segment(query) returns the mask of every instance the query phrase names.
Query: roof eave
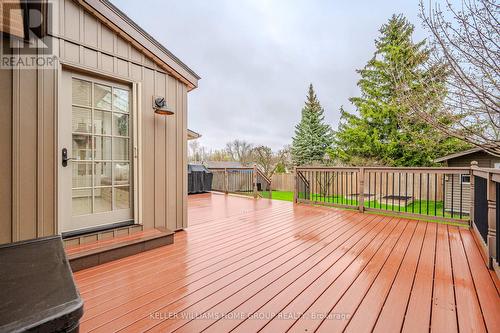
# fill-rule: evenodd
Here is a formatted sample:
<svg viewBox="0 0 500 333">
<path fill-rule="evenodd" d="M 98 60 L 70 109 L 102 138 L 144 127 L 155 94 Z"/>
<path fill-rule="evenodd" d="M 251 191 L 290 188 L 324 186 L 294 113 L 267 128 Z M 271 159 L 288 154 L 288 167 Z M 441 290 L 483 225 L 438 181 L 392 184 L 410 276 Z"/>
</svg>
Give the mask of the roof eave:
<svg viewBox="0 0 500 333">
<path fill-rule="evenodd" d="M 175 77 L 182 81 L 187 85 L 190 91 L 198 86 L 198 80 L 202 78 L 197 74 L 160 43 L 145 31 L 124 13 L 108 0 L 76 0 L 96 15 L 109 26 L 116 31 L 130 38 L 138 44 L 138 48 L 154 59 L 158 64 Z"/>
<path fill-rule="evenodd" d="M 192 140 L 200 138 L 202 136 L 201 134 L 189 129 L 187 130 L 188 134 L 188 140 Z"/>
<path fill-rule="evenodd" d="M 482 149 L 478 147 L 470 149 L 464 151 L 448 155 L 438 158 L 434 160 L 435 163 L 439 163 L 447 161 L 451 159 L 460 157 L 474 153 L 481 151 L 482 151 Z"/>
</svg>

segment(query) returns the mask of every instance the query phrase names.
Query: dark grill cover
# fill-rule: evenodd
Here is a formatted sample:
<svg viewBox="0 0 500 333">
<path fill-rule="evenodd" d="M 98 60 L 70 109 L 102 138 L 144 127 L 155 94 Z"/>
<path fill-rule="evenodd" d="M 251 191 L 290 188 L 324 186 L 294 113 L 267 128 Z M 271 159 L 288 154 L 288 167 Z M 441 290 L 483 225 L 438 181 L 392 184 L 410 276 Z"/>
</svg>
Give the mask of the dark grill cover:
<svg viewBox="0 0 500 333">
<path fill-rule="evenodd" d="M 188 164 L 188 193 L 191 194 L 198 193 L 207 192 L 212 190 L 212 181 L 213 175 L 205 166 L 197 164 Z"/>
<path fill-rule="evenodd" d="M 23 332 L 29 330 L 35 332 L 77 332 L 80 318 L 83 314 L 83 302 L 75 286 L 71 270 L 66 258 L 61 238 L 58 236 L 50 237 L 14 243 L 0 246 L 0 332 Z"/>
</svg>

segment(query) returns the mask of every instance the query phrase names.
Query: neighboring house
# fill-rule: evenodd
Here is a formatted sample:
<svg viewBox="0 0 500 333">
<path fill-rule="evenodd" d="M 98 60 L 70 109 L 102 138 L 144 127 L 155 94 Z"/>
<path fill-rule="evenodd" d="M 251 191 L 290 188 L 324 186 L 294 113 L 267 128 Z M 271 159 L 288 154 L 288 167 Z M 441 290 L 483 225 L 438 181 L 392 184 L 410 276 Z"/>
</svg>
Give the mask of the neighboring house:
<svg viewBox="0 0 500 333">
<path fill-rule="evenodd" d="M 463 212 L 470 213 L 470 175 L 463 175 L 445 176 L 445 193 L 444 191 L 445 210 L 451 212 L 453 206 L 453 212 L 458 212 L 460 208 L 460 195 L 463 198 L 462 205 Z M 500 158 L 492 155 L 479 148 L 474 148 L 442 157 L 435 160 L 436 163 L 442 163 L 448 167 L 470 167 L 472 162 L 474 161 L 478 162 L 478 167 L 485 168 L 500 168 Z"/>
<path fill-rule="evenodd" d="M 187 93 L 198 86 L 199 76 L 107 0 L 54 0 L 41 3 L 48 22 L 38 33 L 51 45 L 51 49 L 30 50 L 31 54 L 43 57 L 49 53 L 55 56 L 55 65 L 43 68 L 36 64 L 28 68 L 20 64 L 0 69 L 0 98 L 2 105 L 0 116 L 0 148 L 2 176 L 0 180 L 0 244 L 57 234 L 70 235 L 114 229 L 130 225 L 139 229 L 166 228 L 173 231 L 186 228 L 187 222 Z M 12 39 L 23 34 L 22 28 L 2 34 L 2 51 L 10 50 Z M 16 45 L 28 45 L 20 38 Z M 20 2 L 29 8 L 32 2 Z M 28 24 L 17 24 L 27 30 Z M 24 38 L 31 36 L 25 29 Z M 23 53 L 15 48 L 15 55 Z"/>
<path fill-rule="evenodd" d="M 206 167 L 210 169 L 212 168 L 216 169 L 221 168 L 237 168 L 250 167 L 253 165 L 251 164 L 244 164 L 240 162 L 236 161 L 204 161 L 203 163 Z"/>
</svg>

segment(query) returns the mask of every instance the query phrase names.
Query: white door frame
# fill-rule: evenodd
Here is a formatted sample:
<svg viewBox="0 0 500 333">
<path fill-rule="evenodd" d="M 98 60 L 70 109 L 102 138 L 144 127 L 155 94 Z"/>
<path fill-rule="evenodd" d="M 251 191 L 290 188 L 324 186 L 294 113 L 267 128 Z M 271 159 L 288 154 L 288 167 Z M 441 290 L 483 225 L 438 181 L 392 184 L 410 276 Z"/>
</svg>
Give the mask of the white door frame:
<svg viewBox="0 0 500 333">
<path fill-rule="evenodd" d="M 142 190 L 141 186 L 142 182 L 142 152 L 140 148 L 142 143 L 142 134 L 141 107 L 142 95 L 141 83 L 118 76 L 105 74 L 98 70 L 92 71 L 86 68 L 60 62 L 57 71 L 56 89 L 57 103 L 57 150 L 56 155 L 57 165 L 56 172 L 57 192 L 56 211 L 57 221 L 56 226 L 58 235 L 63 232 L 63 227 L 64 219 L 71 216 L 71 206 L 64 204 L 65 197 L 67 190 L 67 184 L 61 179 L 65 176 L 64 172 L 71 172 L 71 168 L 67 168 L 62 167 L 62 159 L 61 152 L 64 147 L 62 140 L 59 139 L 66 129 L 62 118 L 64 107 L 64 83 L 63 76 L 67 73 L 78 75 L 78 73 L 83 73 L 80 75 L 89 77 L 96 81 L 100 78 L 109 81 L 128 85 L 131 92 L 131 96 L 132 102 L 131 107 L 132 125 L 131 123 L 132 135 L 131 141 L 132 145 L 132 163 L 131 184 L 133 192 L 132 199 L 132 204 L 134 224 L 142 224 Z"/>
</svg>

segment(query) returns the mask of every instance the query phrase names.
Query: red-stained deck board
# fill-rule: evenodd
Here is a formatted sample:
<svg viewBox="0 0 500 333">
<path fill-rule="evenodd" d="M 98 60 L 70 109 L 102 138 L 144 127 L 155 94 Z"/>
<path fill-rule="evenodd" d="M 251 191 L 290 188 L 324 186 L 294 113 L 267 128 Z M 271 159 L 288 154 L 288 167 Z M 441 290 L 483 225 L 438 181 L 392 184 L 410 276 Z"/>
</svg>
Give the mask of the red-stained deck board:
<svg viewBox="0 0 500 333">
<path fill-rule="evenodd" d="M 470 230 L 460 229 L 460 233 L 463 243 L 468 260 L 472 276 L 486 326 L 487 330 L 490 332 L 500 332 L 500 304 L 497 290 L 492 282 L 492 276 L 487 271 L 483 269 L 482 258 L 478 248 L 476 246 Z"/>
<path fill-rule="evenodd" d="M 345 332 L 370 332 L 376 323 L 381 310 L 385 302 L 386 308 L 391 310 L 394 320 L 390 321 L 391 325 L 385 327 L 380 331 L 387 332 L 399 332 L 405 312 L 408 296 L 405 297 L 405 291 L 409 292 L 413 280 L 414 272 L 420 251 L 426 228 L 428 223 L 420 222 L 417 226 L 409 242 L 401 242 L 399 248 L 395 248 L 374 282 L 351 318 Z M 397 296 L 389 297 L 389 291 L 394 291 Z M 388 323 L 384 319 L 380 322 Z"/>
<path fill-rule="evenodd" d="M 277 316 L 264 320 L 246 320 L 239 323 L 234 332 L 256 331 L 263 328 L 263 331 L 285 331 L 293 324 L 293 320 L 281 320 L 287 317 L 294 318 L 293 313 L 301 313 L 306 310 L 310 304 L 310 301 L 303 302 L 303 298 L 307 300 L 317 298 L 330 284 L 334 280 L 348 267 L 370 242 L 374 238 L 383 230 L 389 227 L 390 217 L 379 221 L 371 220 L 369 225 L 358 232 L 344 244 L 340 257 L 336 260 L 330 260 L 324 263 L 325 267 L 323 272 L 312 270 L 302 277 L 293 283 L 289 285 L 280 293 L 272 297 L 272 299 L 256 311 L 252 309 L 251 312 L 253 316 L 259 318 L 261 317 L 266 318 L 266 314 L 273 313 Z M 246 302 L 234 311 L 249 311 L 249 305 L 258 304 L 260 299 L 252 299 L 251 302 Z M 219 321 L 207 330 L 209 332 L 217 332 L 219 327 L 230 323 Z M 267 295 L 264 300 L 271 297 Z"/>
<path fill-rule="evenodd" d="M 355 332 L 372 331 L 387 332 L 457 331 L 498 331 L 500 304 L 496 278 L 486 267 L 471 233 L 467 229 L 390 217 L 266 200 L 211 194 L 189 196 L 189 228 L 176 234 L 174 244 L 77 272 L 75 278 L 85 303 L 85 311 L 80 328 L 81 332 L 136 332 L 149 330 L 156 332 L 230 332 L 257 332 L 314 331 L 337 332 L 343 329 Z M 324 320 L 317 315 L 349 311 L 348 317 Z"/>
<path fill-rule="evenodd" d="M 83 296 L 88 299 L 96 296 L 97 289 L 101 289 L 105 292 L 114 294 L 121 289 L 120 282 L 124 280 L 126 284 L 133 277 L 137 276 L 136 282 L 142 285 L 140 282 L 146 279 L 146 277 L 151 278 L 148 273 L 157 275 L 167 273 L 162 269 L 167 269 L 173 271 L 181 265 L 184 271 L 188 271 L 195 266 L 198 271 L 200 265 L 211 268 L 214 262 L 226 258 L 234 254 L 234 252 L 249 249 L 261 250 L 265 248 L 264 244 L 270 241 L 274 244 L 278 243 L 281 237 L 287 233 L 299 231 L 306 226 L 310 226 L 314 231 L 314 227 L 321 227 L 321 224 L 313 218 L 306 223 L 294 225 L 286 224 L 286 219 L 278 221 L 266 220 L 270 225 L 258 228 L 259 232 L 262 237 L 257 239 L 252 236 L 255 230 L 244 231 L 238 230 L 238 237 L 233 237 L 227 236 L 220 240 L 210 242 L 205 239 L 192 246 L 188 252 L 181 252 L 177 251 L 173 248 L 167 247 L 151 256 L 148 261 L 134 266 L 134 262 L 131 258 L 126 264 L 129 268 L 127 276 L 120 274 L 120 264 L 124 265 L 125 261 L 118 263 L 118 261 L 113 269 L 113 276 L 110 271 L 105 278 L 111 281 L 106 284 L 101 276 L 89 277 L 85 278 L 81 285 L 83 288 Z M 177 260 L 181 255 L 183 259 L 182 262 Z M 233 245 L 238 245 L 233 248 L 230 247 Z M 223 255 L 218 254 L 222 251 Z M 97 295 L 102 296 L 101 292 Z M 285 221 L 285 225 L 281 224 Z"/>
<path fill-rule="evenodd" d="M 137 283 L 130 284 L 126 290 L 120 289 L 115 290 L 113 295 L 107 298 L 107 300 L 90 309 L 88 315 L 91 317 L 94 313 L 99 314 L 106 310 L 120 304 L 125 298 L 140 297 L 148 300 L 149 298 L 144 292 L 145 289 L 149 293 L 156 292 L 154 287 L 159 288 L 158 292 L 167 292 L 175 287 L 180 287 L 191 281 L 191 290 L 198 284 L 201 288 L 207 284 L 207 277 L 212 276 L 212 278 L 224 276 L 224 271 L 228 272 L 239 266 L 243 266 L 264 256 L 290 243 L 290 238 L 294 233 L 301 232 L 304 236 L 313 231 L 317 232 L 323 229 L 328 229 L 335 225 L 331 220 L 337 218 L 333 215 L 329 215 L 328 222 L 313 219 L 308 223 L 297 225 L 295 229 L 284 232 L 278 236 L 268 237 L 263 237 L 268 239 L 266 243 L 260 243 L 261 246 L 256 246 L 250 247 L 246 252 L 244 246 L 238 247 L 237 251 L 231 250 L 224 250 L 225 252 L 214 257 L 219 261 L 213 262 L 204 258 L 200 258 L 199 264 L 193 266 L 185 272 L 181 279 L 175 275 L 175 270 L 165 269 L 158 267 L 158 271 L 154 275 L 147 275 Z M 158 274 L 165 276 L 166 280 L 161 283 L 155 278 Z M 168 290 L 163 286 L 168 283 Z M 138 305 L 139 298 L 135 301 Z"/>
<path fill-rule="evenodd" d="M 408 224 L 391 250 L 386 253 L 380 252 L 376 255 L 359 275 L 353 283 L 331 311 L 331 313 L 345 314 L 349 314 L 349 317 L 353 316 L 365 298 L 368 302 L 374 298 L 385 299 L 387 292 L 388 286 L 392 281 L 393 276 L 403 258 L 406 251 L 417 226 L 417 222 L 411 221 Z M 334 319 L 324 319 L 317 332 L 331 332 L 344 330 L 349 322 L 349 318 L 342 320 Z M 372 302 L 373 309 L 367 310 L 372 312 L 372 317 L 364 312 L 360 312 L 367 315 L 367 320 L 362 324 L 358 321 L 352 323 L 357 327 L 349 332 L 357 332 L 370 331 L 378 311 L 378 305 Z"/>
<path fill-rule="evenodd" d="M 153 310 L 158 312 L 171 311 L 190 314 L 202 312 L 205 307 L 212 302 L 216 303 L 217 299 L 224 298 L 224 295 L 230 295 L 246 285 L 252 283 L 263 275 L 270 274 L 271 271 L 276 274 L 285 273 L 290 269 L 302 262 L 308 260 L 334 237 L 338 229 L 333 227 L 321 231 L 316 230 L 310 234 L 301 236 L 296 236 L 304 242 L 292 242 L 292 248 L 281 247 L 263 259 L 262 258 L 251 265 L 240 264 L 241 267 L 237 270 L 210 284 L 201 290 L 191 293 L 188 297 L 192 302 L 197 303 L 195 312 L 192 308 L 187 308 L 183 298 L 172 299 L 172 303 L 165 307 Z M 151 321 L 147 318 L 143 317 L 141 320 L 126 328 L 130 332 L 146 330 L 152 328 Z M 161 326 L 170 326 L 176 324 L 177 318 L 160 324 L 160 330 L 165 332 L 166 328 Z M 139 310 L 143 313 L 143 308 Z"/>
<path fill-rule="evenodd" d="M 402 326 L 402 332 L 421 332 L 429 330 L 432 301 L 435 249 L 436 240 L 437 224 L 432 223 L 428 223 L 426 229 L 425 235 L 419 257 L 413 259 L 409 259 L 409 263 L 403 263 L 403 268 L 397 278 L 386 301 L 373 332 L 381 333 L 390 332 L 399 332 Z"/>
<path fill-rule="evenodd" d="M 434 284 L 432 304 L 431 327 L 431 332 L 458 332 L 456 313 L 456 303 L 454 291 L 452 267 L 451 266 L 451 259 L 449 242 L 448 229 L 447 225 L 439 225 L 438 230 L 436 244 L 435 272 L 434 277 Z"/>
<path fill-rule="evenodd" d="M 360 224 L 353 228 L 347 228 L 337 229 L 342 232 L 327 246 L 321 248 L 316 257 L 302 262 L 291 270 L 285 273 L 273 277 L 273 273 L 265 276 L 228 297 L 215 306 L 209 307 L 216 302 L 208 302 L 209 312 L 226 313 L 228 314 L 224 320 L 217 321 L 209 318 L 202 318 L 207 311 L 201 314 L 199 319 L 191 321 L 179 328 L 177 332 L 190 332 L 203 330 L 215 323 L 224 325 L 223 331 L 229 330 L 230 326 L 234 327 L 244 319 L 237 319 L 237 313 L 253 313 L 254 311 L 277 295 L 281 290 L 304 277 L 306 283 L 312 279 L 310 275 L 314 272 L 317 274 L 324 272 L 326 265 L 331 265 L 346 253 L 357 238 L 363 235 L 363 230 L 373 228 L 376 224 L 371 222 L 374 217 L 368 217 L 358 223 Z M 216 325 L 210 328 L 206 331 L 218 332 L 222 329 Z M 248 300 L 241 304 L 241 299 Z M 243 307 L 238 308 L 239 305 L 243 305 Z"/>
<path fill-rule="evenodd" d="M 366 272 L 365 269 L 368 265 L 373 266 L 391 251 L 397 241 L 407 226 L 408 222 L 394 222 L 394 227 L 384 231 L 366 247 L 360 256 L 350 267 L 322 293 L 305 312 L 305 315 L 295 322 L 291 329 L 296 332 L 315 331 L 322 323 L 326 316 L 330 315 L 332 309 L 348 290 L 355 290 L 350 288 L 361 273 Z M 343 321 L 344 316 L 349 316 L 351 313 L 336 313 Z M 338 320 L 335 315 L 333 320 Z"/>
<path fill-rule="evenodd" d="M 165 303 L 173 306 L 177 303 L 184 304 L 184 297 L 190 297 L 191 300 L 197 299 L 201 300 L 210 293 L 209 292 L 233 281 L 238 281 L 237 278 L 242 277 L 260 267 L 273 260 L 277 260 L 286 261 L 287 256 L 292 256 L 300 253 L 300 249 L 297 249 L 297 243 L 292 241 L 293 235 L 289 234 L 287 245 L 278 243 L 274 244 L 269 248 L 249 257 L 237 260 L 231 265 L 215 271 L 201 280 L 197 280 L 194 276 L 185 276 L 180 280 L 175 280 L 176 274 L 166 275 L 166 282 L 158 283 L 155 291 L 150 295 L 144 295 L 135 299 L 129 307 L 131 313 L 124 313 L 123 308 L 118 308 L 110 313 L 118 317 L 112 323 L 108 323 L 101 328 L 103 332 L 115 325 L 122 325 L 124 321 L 119 318 L 126 314 L 132 321 L 136 319 L 135 315 L 140 313 L 144 314 L 148 314 L 147 309 L 154 309 L 150 311 L 159 311 Z M 335 219 L 334 215 L 330 215 L 330 222 L 332 223 L 322 227 L 320 221 L 314 225 L 309 226 L 308 232 L 297 233 L 305 238 L 312 237 L 329 232 L 334 232 L 330 226 L 336 226 L 331 220 Z M 220 262 L 225 265 L 226 261 L 223 260 Z M 101 316 L 101 320 L 106 319 Z"/>
<path fill-rule="evenodd" d="M 450 226 L 449 230 L 450 246 L 455 289 L 457 312 L 459 331 L 464 332 L 486 332 L 480 307 L 472 277 L 468 265 L 467 260 L 463 260 L 466 256 L 458 228 Z"/>
</svg>

